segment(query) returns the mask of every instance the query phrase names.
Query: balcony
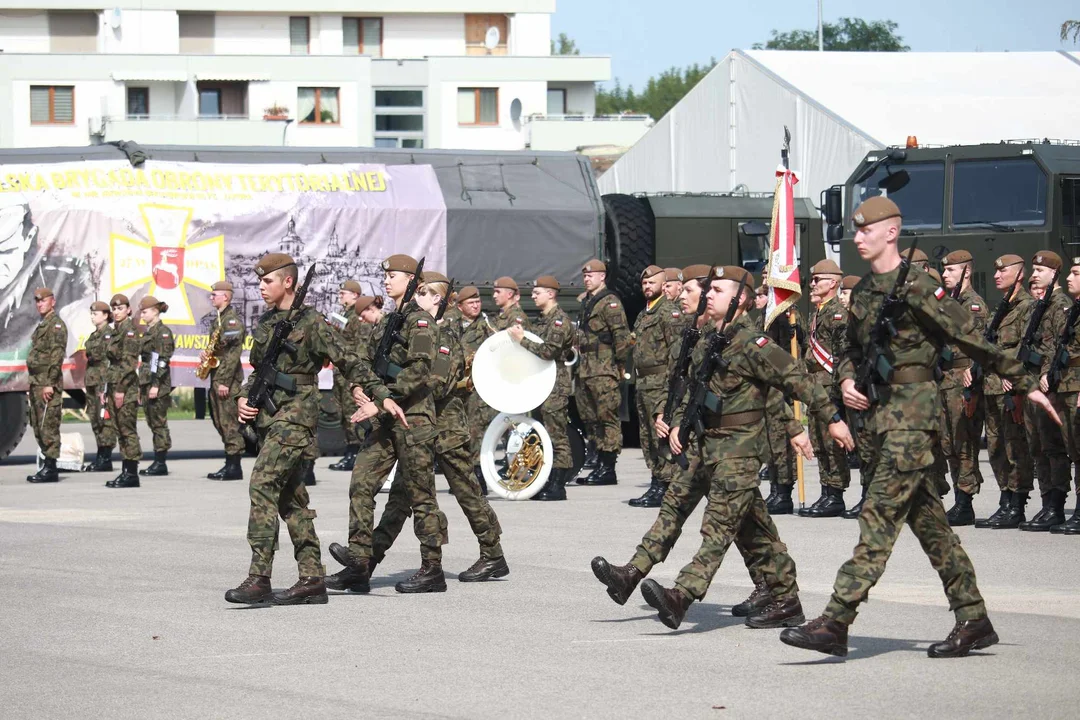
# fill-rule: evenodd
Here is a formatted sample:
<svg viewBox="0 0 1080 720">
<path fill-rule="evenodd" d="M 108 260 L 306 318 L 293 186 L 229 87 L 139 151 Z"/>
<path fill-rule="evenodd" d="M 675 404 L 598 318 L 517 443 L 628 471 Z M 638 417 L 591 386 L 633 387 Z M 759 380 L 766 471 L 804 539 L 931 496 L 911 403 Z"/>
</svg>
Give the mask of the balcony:
<svg viewBox="0 0 1080 720">
<path fill-rule="evenodd" d="M 103 117 L 100 123 L 102 142 L 126 140 L 147 144 L 257 146 L 278 146 L 284 144 L 286 124 L 279 121 L 252 120 L 247 117 L 223 116 L 200 117 L 196 119 L 184 118 L 174 115 L 150 115 L 137 118 L 119 117 Z M 97 129 L 92 126 L 92 134 Z"/>
<path fill-rule="evenodd" d="M 655 123 L 649 115 L 535 115 L 528 118 L 523 128 L 528 146 L 533 150 L 575 151 L 585 147 L 602 145 L 627 148 L 635 144 Z"/>
</svg>

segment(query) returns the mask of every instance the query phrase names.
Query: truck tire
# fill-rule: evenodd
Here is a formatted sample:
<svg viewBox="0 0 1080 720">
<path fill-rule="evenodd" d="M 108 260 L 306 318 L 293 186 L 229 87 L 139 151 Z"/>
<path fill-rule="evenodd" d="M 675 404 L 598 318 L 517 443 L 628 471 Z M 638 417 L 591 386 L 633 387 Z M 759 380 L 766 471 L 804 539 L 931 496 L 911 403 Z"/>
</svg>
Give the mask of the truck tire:
<svg viewBox="0 0 1080 720">
<path fill-rule="evenodd" d="M 610 260 L 607 276 L 607 286 L 618 294 L 622 301 L 629 321 L 631 326 L 644 305 L 640 287 L 640 276 L 643 270 L 652 263 L 655 256 L 655 220 L 647 201 L 629 195 L 621 194 L 609 194 L 602 197 L 605 210 L 605 234 L 608 256 Z"/>
<path fill-rule="evenodd" d="M 0 394 L 0 462 L 8 457 L 18 444 L 25 433 L 27 426 L 28 408 L 26 392 L 7 392 Z"/>
</svg>

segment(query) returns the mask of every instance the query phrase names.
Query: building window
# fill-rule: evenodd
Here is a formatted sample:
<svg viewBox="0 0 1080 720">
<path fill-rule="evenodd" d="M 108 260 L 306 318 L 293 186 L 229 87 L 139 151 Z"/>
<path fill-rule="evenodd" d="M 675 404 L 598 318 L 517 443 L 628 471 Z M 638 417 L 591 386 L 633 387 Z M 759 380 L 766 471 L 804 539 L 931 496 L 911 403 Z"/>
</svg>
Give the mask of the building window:
<svg viewBox="0 0 1080 720">
<path fill-rule="evenodd" d="M 423 90 L 375 90 L 375 104 L 376 108 L 423 108 Z"/>
<path fill-rule="evenodd" d="M 567 114 L 566 109 L 566 103 L 567 91 L 564 89 L 547 89 L 547 115 L 563 115 Z"/>
<path fill-rule="evenodd" d="M 81 11 L 60 10 L 58 11 L 47 11 L 48 29 L 50 45 L 49 51 L 53 53 L 96 53 L 98 49 L 99 20 L 97 11 Z"/>
<path fill-rule="evenodd" d="M 424 91 L 420 89 L 408 89 L 376 88 L 374 92 L 375 118 L 375 147 L 410 148 L 424 148 L 425 115 Z"/>
<path fill-rule="evenodd" d="M 498 88 L 459 88 L 458 93 L 458 125 L 498 125 Z"/>
<path fill-rule="evenodd" d="M 207 119 L 248 119 L 247 99 L 248 89 L 248 83 L 240 81 L 198 81 L 197 86 L 200 118 Z"/>
<path fill-rule="evenodd" d="M 30 86 L 31 124 L 74 124 L 74 86 Z"/>
<path fill-rule="evenodd" d="M 289 18 L 290 53 L 294 55 L 307 55 L 310 51 L 310 17 L 298 17 L 294 16 Z"/>
<path fill-rule="evenodd" d="M 149 116 L 149 88 L 145 87 L 128 87 L 126 92 L 127 94 L 127 119 L 147 119 Z"/>
<path fill-rule="evenodd" d="M 345 54 L 353 54 L 368 55 L 375 58 L 382 58 L 383 27 L 382 18 L 362 17 L 344 17 L 343 22 L 344 48 Z"/>
<path fill-rule="evenodd" d="M 339 88 L 309 88 L 300 87 L 298 91 L 298 114 L 300 123 L 331 124 L 339 124 L 340 120 L 339 111 Z"/>
<path fill-rule="evenodd" d="M 508 18 L 505 14 L 465 14 L 466 55 L 508 55 L 507 45 L 509 25 Z M 496 46 L 489 50 L 486 44 L 486 39 L 490 28 L 494 28 L 498 33 L 498 42 Z"/>
<path fill-rule="evenodd" d="M 215 15 L 211 13 L 178 12 L 179 50 L 180 54 L 214 54 Z"/>
</svg>

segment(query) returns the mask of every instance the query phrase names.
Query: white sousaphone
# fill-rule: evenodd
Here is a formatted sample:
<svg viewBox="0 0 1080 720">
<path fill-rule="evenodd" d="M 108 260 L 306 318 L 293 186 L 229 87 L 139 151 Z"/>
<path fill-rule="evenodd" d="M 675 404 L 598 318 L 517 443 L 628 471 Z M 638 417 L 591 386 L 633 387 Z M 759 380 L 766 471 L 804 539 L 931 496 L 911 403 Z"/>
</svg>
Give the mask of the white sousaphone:
<svg viewBox="0 0 1080 720">
<path fill-rule="evenodd" d="M 480 455 L 481 467 L 490 489 L 501 497 L 513 500 L 526 500 L 539 492 L 547 481 L 552 468 L 553 447 L 549 433 L 541 423 L 526 415 L 545 401 L 555 385 L 557 374 L 555 362 L 543 360 L 514 342 L 505 330 L 492 335 L 478 349 L 472 361 L 472 380 L 481 399 L 499 413 L 489 425 L 483 437 Z M 524 337 L 541 344 L 543 339 L 527 330 Z M 501 453 L 503 468 L 498 466 Z"/>
</svg>

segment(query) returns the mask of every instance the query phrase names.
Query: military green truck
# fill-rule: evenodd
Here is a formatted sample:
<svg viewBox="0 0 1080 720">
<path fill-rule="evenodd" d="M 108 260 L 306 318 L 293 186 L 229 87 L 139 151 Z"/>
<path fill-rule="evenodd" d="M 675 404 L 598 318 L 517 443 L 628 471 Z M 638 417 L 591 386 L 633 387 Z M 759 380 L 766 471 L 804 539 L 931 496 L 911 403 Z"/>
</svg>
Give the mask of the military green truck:
<svg viewBox="0 0 1080 720">
<path fill-rule="evenodd" d="M 862 276 L 869 268 L 858 255 L 851 239 L 855 232 L 850 220 L 854 208 L 869 197 L 886 193 L 903 211 L 902 249 L 917 239 L 918 245 L 939 269 L 944 256 L 956 249 L 967 249 L 974 258 L 972 284 L 991 306 L 1002 297 L 993 284 L 993 260 L 1012 252 L 1028 260 L 1039 250 L 1053 250 L 1066 259 L 1080 255 L 1080 142 L 1042 141 L 1015 141 L 967 146 L 894 148 L 869 153 L 842 186 L 834 186 L 823 193 L 822 206 L 827 224 L 826 239 L 838 250 L 844 272 Z"/>
</svg>

